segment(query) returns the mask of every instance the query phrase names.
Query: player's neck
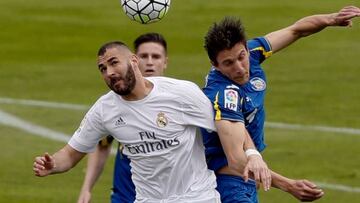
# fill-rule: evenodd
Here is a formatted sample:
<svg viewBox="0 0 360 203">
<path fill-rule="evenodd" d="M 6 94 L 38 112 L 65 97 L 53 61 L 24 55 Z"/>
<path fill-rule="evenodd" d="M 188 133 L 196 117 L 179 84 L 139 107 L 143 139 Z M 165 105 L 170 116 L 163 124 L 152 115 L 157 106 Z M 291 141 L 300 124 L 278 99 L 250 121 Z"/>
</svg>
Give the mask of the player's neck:
<svg viewBox="0 0 360 203">
<path fill-rule="evenodd" d="M 154 86 L 155 85 L 148 80 L 147 80 L 143 77 L 138 77 L 135 86 L 131 93 L 127 95 L 121 96 L 124 100 L 131 101 L 135 101 L 143 99 L 151 92 Z"/>
</svg>

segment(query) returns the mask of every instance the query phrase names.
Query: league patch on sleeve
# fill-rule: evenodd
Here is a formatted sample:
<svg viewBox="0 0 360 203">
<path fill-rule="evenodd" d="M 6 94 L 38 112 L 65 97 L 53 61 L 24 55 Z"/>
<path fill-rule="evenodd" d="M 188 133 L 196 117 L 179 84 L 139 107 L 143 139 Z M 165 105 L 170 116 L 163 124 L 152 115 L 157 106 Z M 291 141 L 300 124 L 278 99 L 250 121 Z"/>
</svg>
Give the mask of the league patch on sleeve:
<svg viewBox="0 0 360 203">
<path fill-rule="evenodd" d="M 266 89 L 266 83 L 263 79 L 258 77 L 255 77 L 251 79 L 250 82 L 252 89 L 256 91 L 262 91 Z"/>
<path fill-rule="evenodd" d="M 237 111 L 238 101 L 238 92 L 232 89 L 225 89 L 224 92 L 224 107 L 231 110 L 236 111 Z"/>
</svg>

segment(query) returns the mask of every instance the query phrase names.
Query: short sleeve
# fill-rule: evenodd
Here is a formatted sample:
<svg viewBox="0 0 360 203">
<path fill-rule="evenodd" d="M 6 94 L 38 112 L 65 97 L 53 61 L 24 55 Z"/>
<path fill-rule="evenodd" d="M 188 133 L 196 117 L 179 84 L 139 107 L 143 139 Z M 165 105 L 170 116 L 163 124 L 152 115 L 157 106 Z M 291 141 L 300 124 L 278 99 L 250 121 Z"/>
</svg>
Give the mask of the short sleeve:
<svg viewBox="0 0 360 203">
<path fill-rule="evenodd" d="M 253 63 L 257 64 L 261 64 L 263 61 L 272 55 L 272 49 L 270 43 L 263 37 L 260 37 L 249 40 L 247 43 L 250 54 L 251 59 Z"/>
<path fill-rule="evenodd" d="M 197 85 L 189 82 L 186 86 L 187 88 L 183 91 L 186 91 L 186 97 L 183 97 L 184 99 L 182 106 L 183 111 L 182 112 L 184 124 L 191 125 L 207 129 L 212 131 L 216 131 L 213 118 L 213 110 L 211 106 L 211 102 L 209 100 Z"/>
<path fill-rule="evenodd" d="M 78 151 L 82 152 L 87 153 L 94 151 L 96 147 L 100 140 L 108 134 L 103 125 L 101 117 L 101 109 L 99 103 L 96 103 L 87 113 L 83 119 L 79 127 L 68 142 L 69 145 Z"/>
<path fill-rule="evenodd" d="M 243 100 L 238 90 L 238 88 L 220 88 L 216 93 L 214 98 L 212 102 L 214 111 L 214 117 L 215 121 L 223 120 L 227 120 L 239 122 L 244 122 L 244 119 L 242 111 L 242 104 Z"/>
</svg>

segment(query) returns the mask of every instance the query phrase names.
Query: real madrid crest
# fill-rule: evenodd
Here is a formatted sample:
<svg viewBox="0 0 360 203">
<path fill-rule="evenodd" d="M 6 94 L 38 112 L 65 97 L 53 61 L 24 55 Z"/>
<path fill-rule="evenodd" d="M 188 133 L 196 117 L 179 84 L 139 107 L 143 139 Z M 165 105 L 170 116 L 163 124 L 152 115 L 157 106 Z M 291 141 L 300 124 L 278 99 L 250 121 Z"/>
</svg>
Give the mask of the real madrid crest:
<svg viewBox="0 0 360 203">
<path fill-rule="evenodd" d="M 167 123 L 168 125 L 168 120 L 163 112 L 160 112 L 157 116 L 157 121 L 156 119 L 157 126 L 161 128 L 166 127 Z"/>
</svg>

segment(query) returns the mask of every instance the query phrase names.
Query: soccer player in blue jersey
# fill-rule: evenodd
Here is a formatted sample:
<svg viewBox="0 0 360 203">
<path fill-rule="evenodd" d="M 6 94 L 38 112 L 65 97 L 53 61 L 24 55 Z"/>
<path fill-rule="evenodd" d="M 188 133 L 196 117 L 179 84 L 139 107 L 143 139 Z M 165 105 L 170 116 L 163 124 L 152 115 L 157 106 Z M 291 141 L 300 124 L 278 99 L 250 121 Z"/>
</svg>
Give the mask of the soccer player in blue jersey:
<svg viewBox="0 0 360 203">
<path fill-rule="evenodd" d="M 167 56 L 167 43 L 163 36 L 157 33 L 147 33 L 139 36 L 134 42 L 135 53 L 139 59 L 139 68 L 143 76 L 149 77 L 152 76 L 162 76 L 167 66 L 168 57 Z M 113 186 L 111 198 L 111 203 L 127 203 L 134 202 L 135 198 L 135 187 L 131 179 L 130 165 L 130 161 L 121 151 L 121 146 L 119 146 L 116 154 L 114 170 Z M 114 139 L 110 136 L 100 142 L 95 152 L 90 154 L 89 155 L 85 179 L 78 199 L 78 203 L 89 203 L 91 199 L 91 191 L 94 185 L 101 173 L 111 149 L 111 144 Z"/>
<path fill-rule="evenodd" d="M 360 16 L 360 9 L 354 6 L 346 6 L 336 13 L 309 16 L 301 19 L 292 25 L 264 36 L 253 39 L 247 41 L 243 26 L 239 19 L 227 17 L 220 22 L 213 25 L 205 36 L 205 48 L 213 66 L 208 75 L 204 91 L 213 104 L 215 116 L 215 122 L 218 132 L 210 132 L 202 130 L 207 159 L 208 167 L 216 172 L 218 188 L 223 203 L 249 202 L 253 203 L 257 202 L 256 181 L 259 181 L 258 177 L 254 177 L 255 180 L 244 181 L 248 176 L 235 164 L 241 162 L 239 152 L 248 156 L 255 155 L 262 157 L 259 153 L 265 149 L 264 136 L 264 122 L 265 118 L 264 101 L 265 92 L 267 87 L 265 74 L 261 66 L 264 60 L 301 38 L 318 32 L 329 26 L 351 26 L 351 19 Z M 308 180 L 293 180 L 272 172 L 272 186 L 288 192 L 301 201 L 313 201 L 323 196 L 324 192 Z M 252 144 L 256 146 L 257 151 L 252 148 Z"/>
</svg>

